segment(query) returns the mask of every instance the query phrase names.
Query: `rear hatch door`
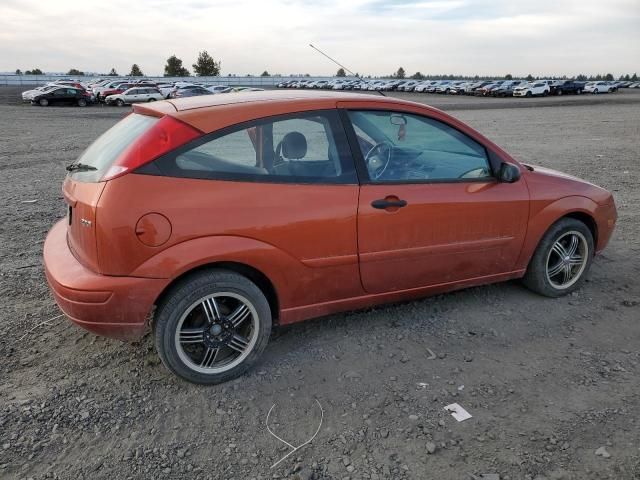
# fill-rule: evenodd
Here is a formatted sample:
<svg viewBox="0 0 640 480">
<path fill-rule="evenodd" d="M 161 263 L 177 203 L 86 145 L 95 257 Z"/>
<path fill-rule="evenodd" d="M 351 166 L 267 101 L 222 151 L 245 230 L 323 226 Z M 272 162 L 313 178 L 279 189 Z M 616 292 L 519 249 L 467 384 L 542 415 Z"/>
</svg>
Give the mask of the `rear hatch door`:
<svg viewBox="0 0 640 480">
<path fill-rule="evenodd" d="M 69 247 L 76 258 L 88 268 L 96 272 L 100 272 L 98 260 L 96 231 L 97 225 L 97 205 L 106 182 L 87 183 L 76 181 L 69 176 L 65 180 L 63 186 L 63 192 L 67 208 L 67 236 Z"/>
</svg>

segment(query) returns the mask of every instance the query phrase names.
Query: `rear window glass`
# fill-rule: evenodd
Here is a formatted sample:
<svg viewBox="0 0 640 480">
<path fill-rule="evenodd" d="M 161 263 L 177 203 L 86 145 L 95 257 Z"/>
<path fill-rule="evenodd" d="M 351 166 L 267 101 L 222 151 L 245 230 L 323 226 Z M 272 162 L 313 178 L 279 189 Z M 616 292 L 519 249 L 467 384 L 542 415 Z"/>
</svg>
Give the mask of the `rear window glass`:
<svg viewBox="0 0 640 480">
<path fill-rule="evenodd" d="M 109 168 L 126 148 L 141 135 L 150 129 L 159 119 L 154 117 L 134 113 L 129 115 L 104 133 L 87 148 L 74 163 L 80 163 L 91 166 L 98 170 L 70 172 L 75 180 L 87 182 L 96 182 L 100 180 Z"/>
</svg>

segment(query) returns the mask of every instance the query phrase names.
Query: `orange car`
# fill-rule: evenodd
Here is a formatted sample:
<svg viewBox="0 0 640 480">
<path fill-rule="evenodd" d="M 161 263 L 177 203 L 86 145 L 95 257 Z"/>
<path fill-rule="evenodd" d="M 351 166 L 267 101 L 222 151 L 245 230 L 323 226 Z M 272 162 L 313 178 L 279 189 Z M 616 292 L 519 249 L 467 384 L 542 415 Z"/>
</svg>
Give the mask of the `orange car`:
<svg viewBox="0 0 640 480">
<path fill-rule="evenodd" d="M 551 298 L 571 292 L 581 284 L 595 254 L 607 245 L 617 219 L 613 196 L 603 189 L 560 172 L 521 164 L 476 131 L 437 109 L 393 98 L 346 93 L 269 91 L 190 98 L 133 106 L 133 112 L 95 141 L 71 166 L 63 187 L 69 215 L 50 230 L 43 250 L 48 281 L 59 307 L 77 324 L 100 335 L 124 339 L 140 338 L 151 323 L 159 356 L 170 371 L 194 383 L 218 383 L 240 375 L 258 358 L 266 346 L 273 323 L 288 324 L 309 318 L 478 285 L 523 277 L 525 286 Z"/>
</svg>

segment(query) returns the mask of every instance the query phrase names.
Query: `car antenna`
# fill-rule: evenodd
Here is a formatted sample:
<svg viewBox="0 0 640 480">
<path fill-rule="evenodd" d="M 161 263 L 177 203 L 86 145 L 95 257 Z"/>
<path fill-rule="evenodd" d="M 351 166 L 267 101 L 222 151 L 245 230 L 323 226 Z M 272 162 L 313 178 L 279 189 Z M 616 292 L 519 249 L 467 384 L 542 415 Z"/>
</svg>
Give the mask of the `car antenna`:
<svg viewBox="0 0 640 480">
<path fill-rule="evenodd" d="M 319 49 L 312 44 L 309 44 L 309 46 L 339 66 L 352 75 L 357 78 L 359 78 L 369 84 L 368 80 L 361 77 L 358 76 L 360 75 L 355 74 L 349 69 Z M 380 90 L 374 90 L 376 91 L 381 95 L 386 97 L 386 95 Z"/>
</svg>

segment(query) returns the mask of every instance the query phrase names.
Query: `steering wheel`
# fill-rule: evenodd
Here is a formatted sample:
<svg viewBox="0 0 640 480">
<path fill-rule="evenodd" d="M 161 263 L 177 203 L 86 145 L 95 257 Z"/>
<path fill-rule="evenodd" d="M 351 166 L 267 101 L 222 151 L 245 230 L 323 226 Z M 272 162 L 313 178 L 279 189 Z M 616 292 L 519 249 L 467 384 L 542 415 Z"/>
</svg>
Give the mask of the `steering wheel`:
<svg viewBox="0 0 640 480">
<path fill-rule="evenodd" d="M 483 167 L 477 167 L 472 169 L 471 169 L 461 174 L 458 178 L 481 178 L 486 177 L 487 172 L 485 168 Z"/>
<path fill-rule="evenodd" d="M 394 146 L 390 141 L 383 141 L 375 144 L 367 153 L 364 159 L 370 174 L 375 179 L 379 179 L 386 170 L 390 162 Z M 386 148 L 386 160 L 384 157 L 384 152 L 383 148 Z"/>
</svg>

